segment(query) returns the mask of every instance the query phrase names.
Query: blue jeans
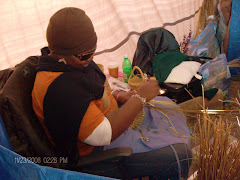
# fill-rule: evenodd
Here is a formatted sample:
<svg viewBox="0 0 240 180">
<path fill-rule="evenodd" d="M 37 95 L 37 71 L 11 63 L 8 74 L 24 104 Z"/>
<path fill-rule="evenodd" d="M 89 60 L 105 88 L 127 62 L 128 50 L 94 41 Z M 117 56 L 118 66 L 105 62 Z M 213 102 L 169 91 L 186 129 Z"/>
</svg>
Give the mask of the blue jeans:
<svg viewBox="0 0 240 180">
<path fill-rule="evenodd" d="M 91 174 L 122 179 L 141 177 L 149 176 L 150 179 L 174 179 L 187 178 L 189 170 L 192 160 L 192 155 L 191 150 L 188 145 L 180 143 L 178 144 L 170 145 L 166 147 L 159 149 L 147 152 L 141 153 L 136 153 L 132 154 L 129 158 L 126 158 L 122 161 L 115 163 L 111 162 L 107 163 L 101 163 L 81 170 L 81 172 L 85 172 Z"/>
</svg>

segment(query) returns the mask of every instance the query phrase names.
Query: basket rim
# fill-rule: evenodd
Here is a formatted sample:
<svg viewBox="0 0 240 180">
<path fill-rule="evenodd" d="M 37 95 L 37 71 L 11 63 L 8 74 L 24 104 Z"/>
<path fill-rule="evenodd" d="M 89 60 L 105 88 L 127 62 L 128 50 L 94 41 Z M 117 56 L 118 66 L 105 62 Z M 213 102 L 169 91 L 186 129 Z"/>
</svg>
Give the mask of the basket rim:
<svg viewBox="0 0 240 180">
<path fill-rule="evenodd" d="M 140 73 L 142 81 L 144 77 L 142 70 L 137 66 L 134 66 L 129 77 L 129 79 L 134 76 L 135 78 L 136 76 L 134 73 L 134 71 L 137 69 Z M 138 75 L 138 74 L 137 73 L 137 75 Z"/>
</svg>

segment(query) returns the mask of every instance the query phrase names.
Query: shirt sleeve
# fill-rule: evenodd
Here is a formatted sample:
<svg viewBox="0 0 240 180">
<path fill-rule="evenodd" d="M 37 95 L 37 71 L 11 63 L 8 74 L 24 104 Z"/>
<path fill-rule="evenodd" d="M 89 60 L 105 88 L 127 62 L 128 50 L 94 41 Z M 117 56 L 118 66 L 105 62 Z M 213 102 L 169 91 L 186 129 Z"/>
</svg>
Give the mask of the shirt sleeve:
<svg viewBox="0 0 240 180">
<path fill-rule="evenodd" d="M 96 146 L 100 146 L 109 145 L 111 141 L 112 137 L 112 130 L 111 125 L 109 121 L 105 116 L 104 119 L 97 127 L 84 141 L 86 143 L 90 145 Z"/>
<path fill-rule="evenodd" d="M 109 120 L 105 117 L 103 113 L 96 105 L 94 101 L 92 102 L 91 102 L 84 116 L 80 125 L 78 136 L 79 140 L 90 145 L 97 146 L 107 145 L 111 142 L 112 134 L 112 129 Z"/>
</svg>

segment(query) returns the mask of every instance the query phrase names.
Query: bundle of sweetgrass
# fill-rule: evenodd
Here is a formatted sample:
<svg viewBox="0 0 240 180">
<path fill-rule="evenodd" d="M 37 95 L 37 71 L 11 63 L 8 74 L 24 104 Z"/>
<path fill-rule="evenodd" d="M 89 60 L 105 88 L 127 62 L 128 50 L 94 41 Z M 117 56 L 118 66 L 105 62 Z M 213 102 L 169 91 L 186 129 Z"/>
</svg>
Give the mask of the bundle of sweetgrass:
<svg viewBox="0 0 240 180">
<path fill-rule="evenodd" d="M 225 180 L 240 179 L 240 170 L 239 172 L 240 164 L 240 145 L 239 141 L 231 136 L 231 132 L 232 124 L 228 122 L 223 120 L 222 115 L 216 116 L 209 115 L 209 110 L 203 109 L 203 114 L 199 115 L 197 120 L 198 124 L 197 136 L 195 133 L 195 139 L 198 144 L 197 148 L 194 149 L 196 163 L 194 176 L 192 176 L 188 179 L 204 180 L 209 179 L 207 180 L 223 179 Z M 240 105 L 240 104 L 237 100 L 236 104 Z M 238 119 L 238 116 L 236 116 L 236 123 Z"/>
<path fill-rule="evenodd" d="M 238 141 L 231 141 L 231 125 L 227 125 L 220 117 L 212 121 L 208 115 L 204 116 L 202 124 L 200 119 L 198 119 L 199 131 L 199 147 L 196 153 L 197 166 L 196 166 L 194 179 L 200 180 L 204 180 L 209 179 L 207 180 L 223 179 L 227 180 L 228 179 L 240 179 L 240 170 L 239 172 L 240 164 L 240 145 Z"/>
<path fill-rule="evenodd" d="M 196 28 L 193 39 L 196 39 L 205 28 L 210 21 L 211 19 L 208 18 L 213 15 L 214 15 L 215 9 L 214 5 L 214 1 L 212 0 L 204 0 L 202 6 L 201 6 L 199 14 L 198 19 L 196 26 Z"/>
</svg>

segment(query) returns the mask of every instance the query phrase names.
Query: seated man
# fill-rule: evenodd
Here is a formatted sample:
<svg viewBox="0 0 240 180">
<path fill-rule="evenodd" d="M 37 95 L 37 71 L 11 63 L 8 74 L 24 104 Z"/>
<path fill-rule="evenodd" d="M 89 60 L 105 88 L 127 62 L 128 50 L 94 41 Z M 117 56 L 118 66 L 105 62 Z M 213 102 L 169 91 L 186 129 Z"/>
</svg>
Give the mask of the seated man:
<svg viewBox="0 0 240 180">
<path fill-rule="evenodd" d="M 160 178 L 172 178 L 187 177 L 189 167 L 191 163 L 191 152 L 188 147 L 189 133 L 186 123 L 186 119 L 177 112 L 178 107 L 166 113 L 148 108 L 144 108 L 145 112 L 145 118 L 138 131 L 129 129 L 135 118 L 146 104 L 159 94 L 159 87 L 157 81 L 148 81 L 142 84 L 136 92 L 131 91 L 120 94 L 112 94 L 109 88 L 105 76 L 92 59 L 96 49 L 97 37 L 92 23 L 88 16 L 81 9 L 69 7 L 60 10 L 51 17 L 47 30 L 47 40 L 50 53 L 40 57 L 32 95 L 33 108 L 44 129 L 46 134 L 60 156 L 68 156 L 73 163 L 80 156 L 87 155 L 95 151 L 103 150 L 119 146 L 128 146 L 133 148 L 134 154 L 123 164 L 128 168 L 130 177 L 153 176 Z M 94 172 L 88 171 L 86 172 L 113 177 L 120 178 L 117 173 L 113 176 L 109 174 L 114 169 L 104 168 L 104 163 L 99 170 L 95 168 Z M 151 137 L 148 142 L 144 142 L 144 134 L 143 130 L 148 130 L 147 134 Z M 156 99 L 175 106 L 168 98 L 164 97 L 163 99 Z M 171 136 L 173 140 L 168 139 L 169 132 L 161 134 L 162 130 L 172 132 Z M 168 121 L 168 126 L 162 126 L 166 129 L 161 129 L 162 123 Z M 116 100 L 120 101 L 123 105 L 119 108 Z M 153 101 L 154 106 L 158 106 L 157 101 Z M 179 126 L 171 121 L 180 122 Z M 170 113 L 176 113 L 176 118 Z M 159 105 L 159 110 L 163 107 Z"/>
</svg>

